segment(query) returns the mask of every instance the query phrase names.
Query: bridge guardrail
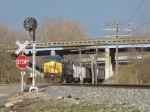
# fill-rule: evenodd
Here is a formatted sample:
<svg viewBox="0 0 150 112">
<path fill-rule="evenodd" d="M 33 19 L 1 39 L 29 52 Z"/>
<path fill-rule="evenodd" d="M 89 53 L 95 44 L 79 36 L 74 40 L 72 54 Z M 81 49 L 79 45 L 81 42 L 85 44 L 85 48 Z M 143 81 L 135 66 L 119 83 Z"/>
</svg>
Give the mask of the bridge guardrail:
<svg viewBox="0 0 150 112">
<path fill-rule="evenodd" d="M 82 40 L 80 41 L 65 41 L 51 42 L 39 43 L 41 42 L 36 42 L 36 47 L 58 47 L 63 46 L 61 47 L 66 46 L 86 46 L 95 45 L 99 45 L 106 44 L 104 45 L 109 44 L 116 44 L 116 40 Z M 136 38 L 138 39 L 120 39 L 118 40 L 118 44 L 137 44 L 148 43 L 146 44 L 150 43 L 150 38 L 140 38 L 142 39 Z M 19 47 L 15 44 L 5 44 L 4 46 L 7 48 L 17 48 Z M 30 42 L 27 46 L 26 48 L 32 48 L 32 42 Z"/>
</svg>

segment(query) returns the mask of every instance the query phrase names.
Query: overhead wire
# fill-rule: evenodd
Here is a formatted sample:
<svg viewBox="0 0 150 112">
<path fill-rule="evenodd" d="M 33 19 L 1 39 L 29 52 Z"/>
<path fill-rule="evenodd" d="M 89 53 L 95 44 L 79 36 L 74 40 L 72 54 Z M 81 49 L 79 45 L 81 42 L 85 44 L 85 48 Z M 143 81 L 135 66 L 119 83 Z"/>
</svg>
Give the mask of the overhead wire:
<svg viewBox="0 0 150 112">
<path fill-rule="evenodd" d="M 139 10 L 142 6 L 145 1 L 146 0 L 141 0 L 140 4 L 138 6 L 135 11 L 129 19 L 128 22 L 132 21 L 131 20 Z M 135 28 L 131 30 L 134 31 L 137 35 L 137 32 L 135 30 L 139 28 Z M 147 22 L 143 23 L 140 27 L 146 24 L 146 23 Z M 140 16 L 135 20 L 137 21 Z"/>
<path fill-rule="evenodd" d="M 130 18 L 129 17 L 128 24 L 138 11 L 139 11 L 140 8 L 142 7 L 143 4 L 144 4 L 145 0 L 141 0 L 141 1 L 136 9 Z M 135 31 L 137 33 L 135 30 L 138 28 L 132 29 L 132 31 Z M 146 22 L 144 23 L 140 27 L 146 24 Z M 122 25 L 122 27 L 121 28 L 123 28 L 124 25 L 121 24 L 119 26 Z M 138 19 L 136 19 L 136 22 Z M 147 22 L 147 23 L 149 23 Z M 149 21 L 150 22 L 150 21 Z"/>
<path fill-rule="evenodd" d="M 142 21 L 142 24 L 137 26 L 137 28 L 135 28 L 131 31 L 134 31 L 138 36 L 138 31 L 135 31 L 138 29 L 145 26 L 146 24 L 147 26 L 150 22 L 150 18 L 145 19 L 147 20 Z M 143 4 L 145 1 L 145 4 L 147 4 L 146 0 L 143 0 Z M 143 14 L 142 12 L 142 16 L 145 12 L 146 13 L 147 8 L 144 12 Z M 140 16 L 135 20 L 137 21 L 138 20 Z M 146 31 L 148 28 L 149 27 L 146 27 Z M 148 9 L 148 6 L 147 7 Z"/>
<path fill-rule="evenodd" d="M 138 11 L 140 9 L 144 2 L 144 0 L 142 0 L 133 14 L 128 21 L 129 22 L 134 16 Z"/>
<path fill-rule="evenodd" d="M 132 15 L 127 22 L 131 22 L 130 21 L 135 15 L 139 10 L 140 9 L 144 2 L 144 0 L 141 0 L 140 4 L 138 6 L 135 11 Z M 123 27 L 123 26 L 122 25 L 122 27 Z"/>
</svg>

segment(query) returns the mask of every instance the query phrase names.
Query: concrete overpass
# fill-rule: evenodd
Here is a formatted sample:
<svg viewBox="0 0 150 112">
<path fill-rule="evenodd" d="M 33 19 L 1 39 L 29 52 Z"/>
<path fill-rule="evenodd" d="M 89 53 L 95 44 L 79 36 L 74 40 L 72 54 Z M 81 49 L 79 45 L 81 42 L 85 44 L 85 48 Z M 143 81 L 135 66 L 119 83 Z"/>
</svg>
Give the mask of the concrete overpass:
<svg viewBox="0 0 150 112">
<path fill-rule="evenodd" d="M 50 42 L 52 41 L 46 42 L 36 42 L 36 47 L 40 48 L 53 47 L 59 47 L 57 48 L 61 47 L 59 48 L 63 47 L 66 48 L 64 47 L 79 46 L 81 47 L 86 46 L 102 45 L 114 45 L 116 44 L 116 40 L 114 39 L 108 39 L 110 40 L 104 39 L 100 39 L 98 40 L 86 40 L 70 41 L 66 41 Z M 121 38 L 123 39 L 118 39 L 118 44 L 121 45 L 137 44 L 150 44 L 150 38 Z M 6 47 L 4 48 L 13 49 L 17 48 L 19 47 L 15 44 L 1 44 L 0 46 L 3 45 Z M 32 48 L 32 42 L 30 42 L 26 48 Z"/>
<path fill-rule="evenodd" d="M 113 75 L 115 68 L 115 60 L 116 44 L 116 40 L 106 40 L 102 39 L 100 40 L 89 40 L 71 41 L 51 42 L 39 43 L 41 42 L 36 42 L 36 47 L 37 55 L 50 55 L 54 50 L 56 53 L 56 55 L 60 55 L 75 54 L 79 54 L 79 52 L 72 52 L 69 50 L 90 49 L 88 50 L 83 50 L 82 53 L 83 54 L 84 54 L 88 51 L 93 52 L 94 54 L 96 47 L 98 48 L 100 52 L 105 52 L 105 79 L 106 79 Z M 118 42 L 118 49 L 120 53 L 120 51 L 124 51 L 128 48 L 135 47 L 135 48 L 139 48 L 146 47 L 149 52 L 150 44 L 150 38 L 125 38 L 123 39 L 119 39 Z M 14 52 L 19 47 L 15 44 L 4 44 L 5 48 L 7 48 L 7 52 Z M 32 51 L 32 42 L 30 42 L 27 47 L 26 47 L 28 51 Z M 32 55 L 31 52 L 30 52 L 28 56 L 30 56 Z M 101 56 L 100 58 L 102 58 Z"/>
<path fill-rule="evenodd" d="M 72 50 L 82 48 L 92 49 L 99 48 L 101 52 L 105 52 L 104 51 L 105 48 L 109 48 L 115 52 L 116 44 L 116 40 L 112 39 L 101 39 L 99 40 L 89 40 L 71 41 L 67 41 L 49 42 L 36 42 L 36 48 L 37 54 L 35 55 L 50 55 L 50 51 L 54 50 L 59 52 L 59 55 L 64 54 L 72 54 L 72 53 L 68 51 Z M 127 49 L 128 48 L 138 48 L 145 47 L 149 48 L 150 46 L 150 38 L 123 38 L 118 40 L 118 47 L 119 51 L 123 51 Z M 7 52 L 13 52 L 18 49 L 18 45 L 14 44 L 0 44 L 0 46 L 1 46 L 7 49 Z M 28 51 L 33 51 L 32 50 L 32 42 L 30 42 L 26 47 Z M 29 54 L 30 57 L 32 55 L 31 52 Z M 62 51 L 63 49 L 63 53 Z M 84 53 L 83 51 L 82 53 Z"/>
</svg>

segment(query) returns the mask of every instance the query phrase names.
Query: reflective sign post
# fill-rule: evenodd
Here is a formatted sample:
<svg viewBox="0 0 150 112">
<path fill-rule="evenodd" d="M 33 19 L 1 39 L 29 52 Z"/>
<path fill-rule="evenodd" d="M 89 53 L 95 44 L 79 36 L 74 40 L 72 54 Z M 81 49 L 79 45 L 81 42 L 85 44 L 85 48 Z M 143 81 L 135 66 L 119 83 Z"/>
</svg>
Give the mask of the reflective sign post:
<svg viewBox="0 0 150 112">
<path fill-rule="evenodd" d="M 29 53 L 25 47 L 27 45 L 28 45 L 29 42 L 27 40 L 26 42 L 22 44 L 17 40 L 16 43 L 19 47 L 19 49 L 15 52 L 18 56 L 19 55 L 20 52 L 22 52 L 22 55 L 19 56 L 18 57 L 16 60 L 16 66 L 21 69 L 22 69 L 21 76 L 21 92 L 24 92 L 24 87 L 23 89 L 24 83 L 24 77 L 23 79 L 25 72 L 23 72 L 23 69 L 27 67 L 29 63 L 29 62 L 28 58 L 24 55 L 23 56 L 23 52 L 25 52 L 25 54 L 28 54 Z"/>
</svg>

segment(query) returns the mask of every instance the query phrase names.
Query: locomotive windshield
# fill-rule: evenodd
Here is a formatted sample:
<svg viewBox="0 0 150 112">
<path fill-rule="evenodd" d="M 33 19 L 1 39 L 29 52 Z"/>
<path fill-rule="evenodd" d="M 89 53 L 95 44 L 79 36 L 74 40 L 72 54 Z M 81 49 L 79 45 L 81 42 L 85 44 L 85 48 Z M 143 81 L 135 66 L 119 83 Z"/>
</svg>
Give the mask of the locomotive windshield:
<svg viewBox="0 0 150 112">
<path fill-rule="evenodd" d="M 54 61 L 58 62 L 62 62 L 62 57 L 58 56 L 48 56 L 44 57 L 44 62 Z"/>
</svg>

